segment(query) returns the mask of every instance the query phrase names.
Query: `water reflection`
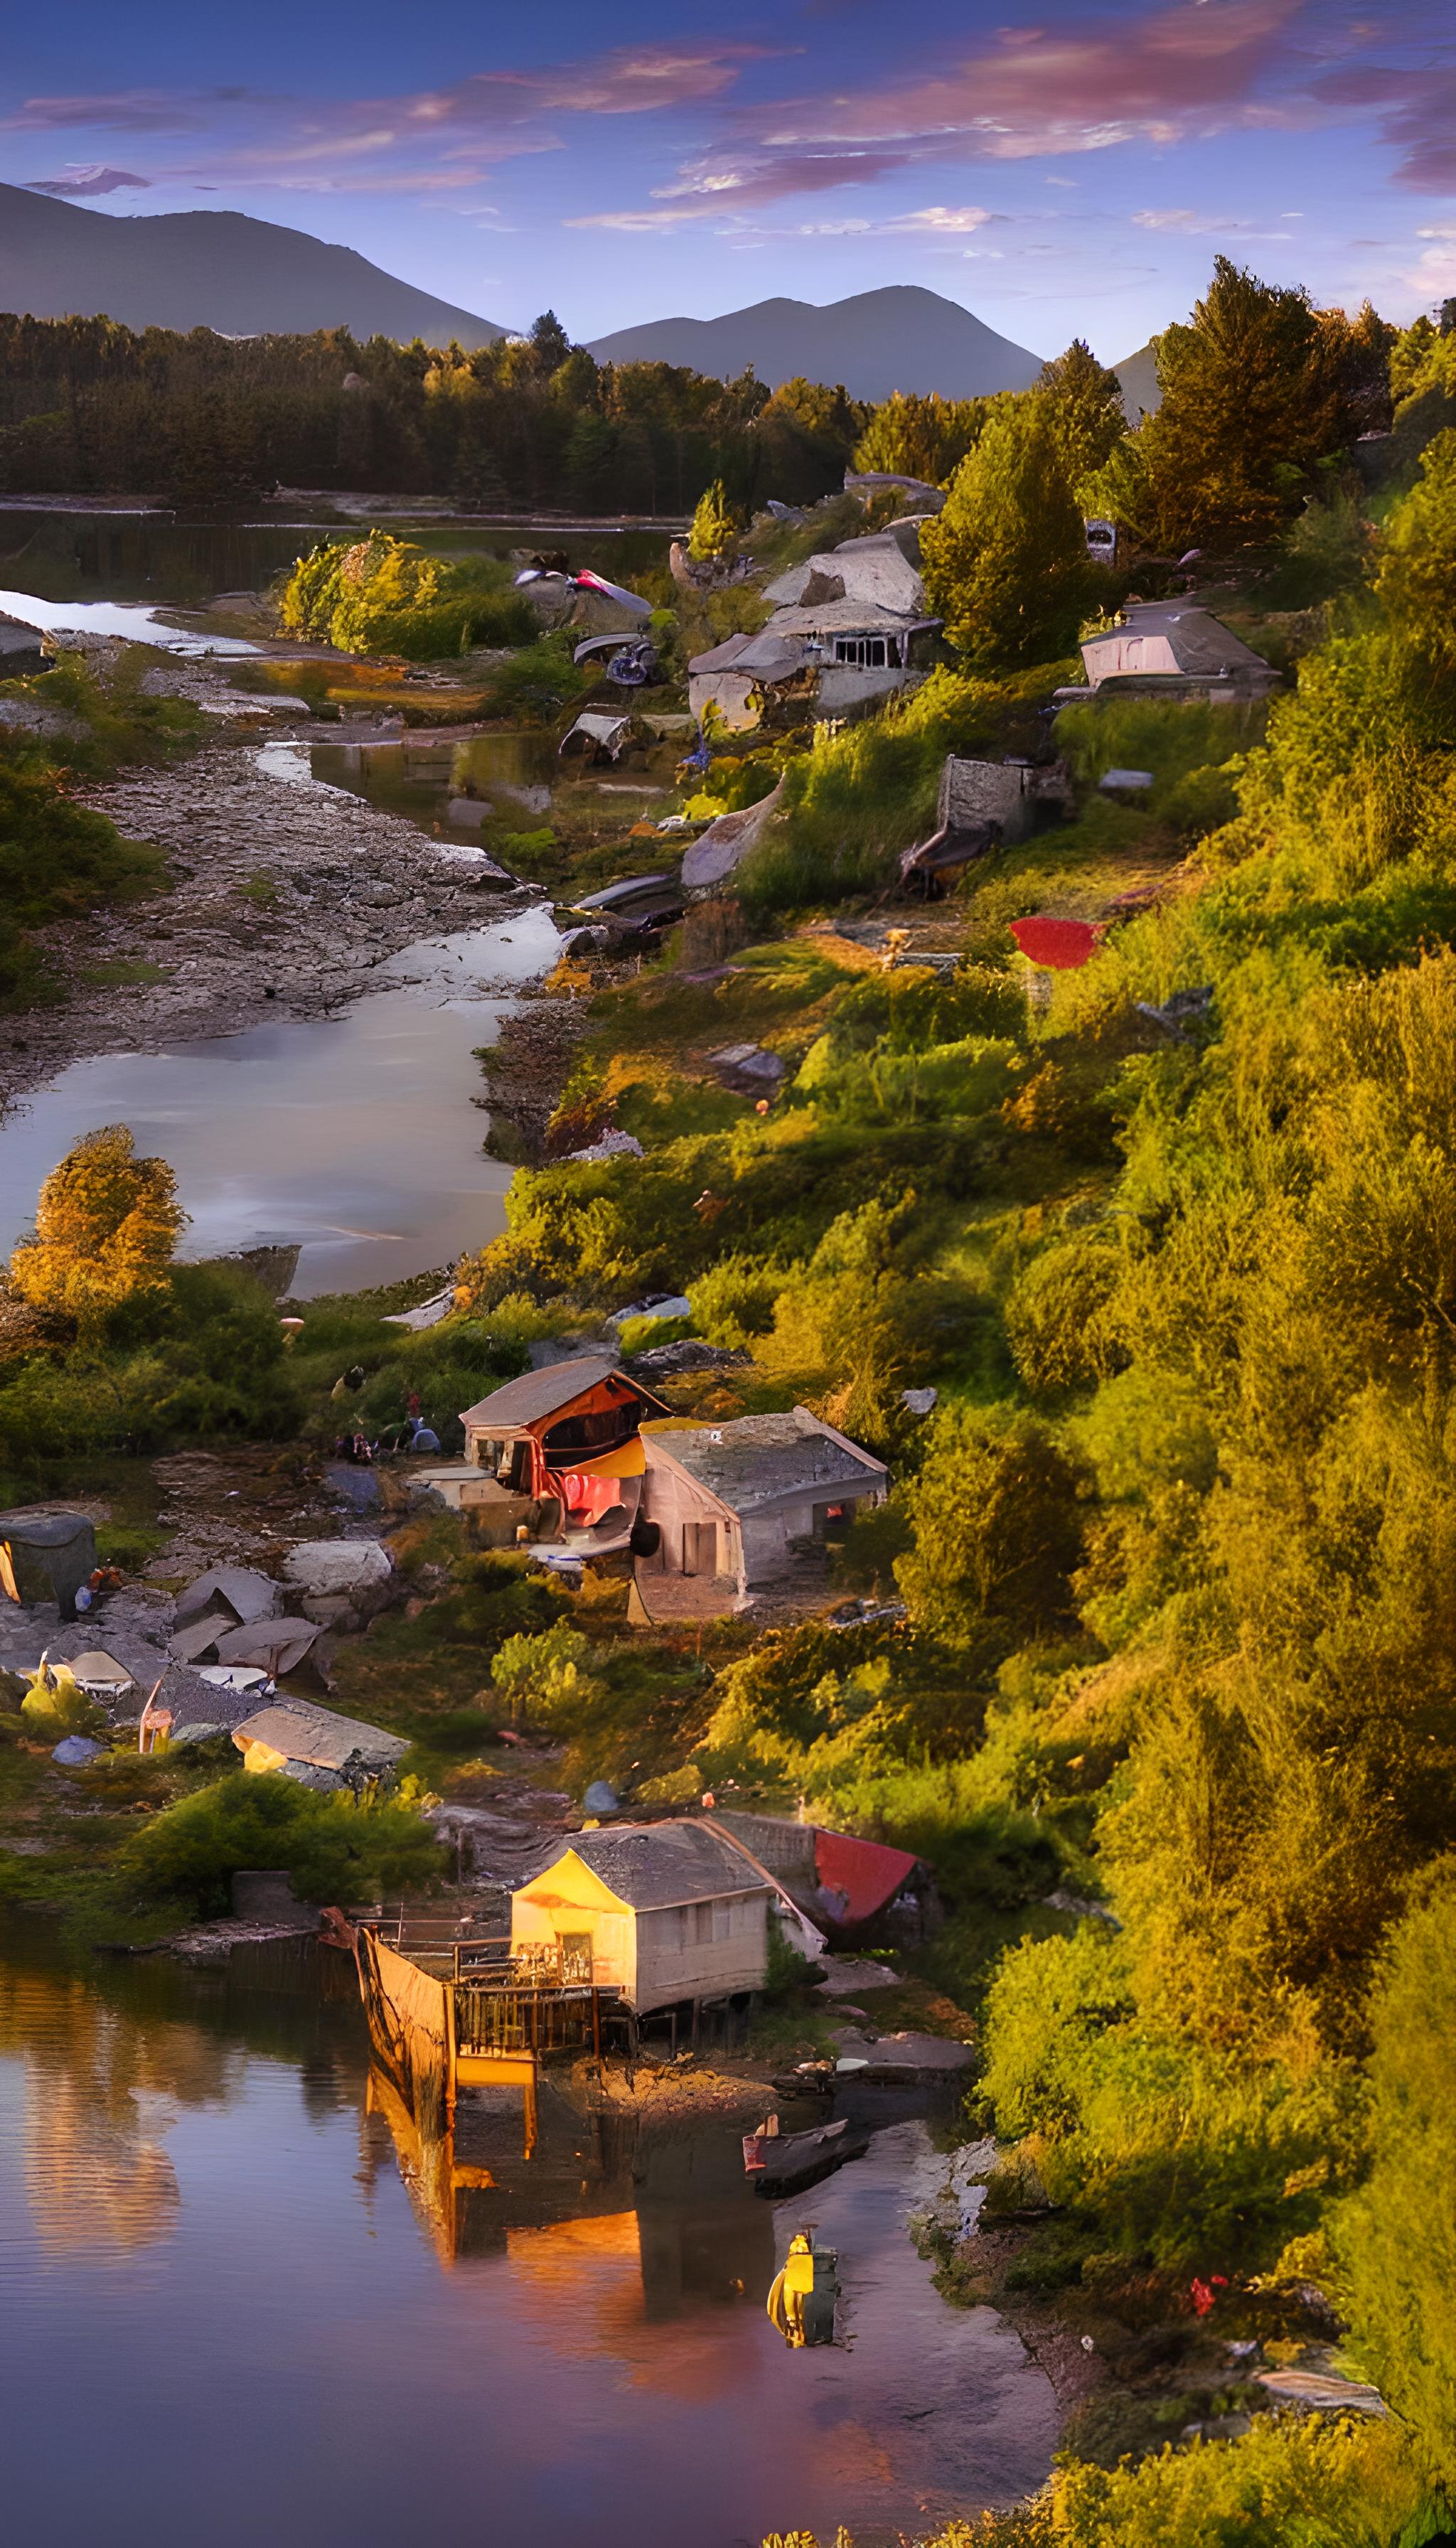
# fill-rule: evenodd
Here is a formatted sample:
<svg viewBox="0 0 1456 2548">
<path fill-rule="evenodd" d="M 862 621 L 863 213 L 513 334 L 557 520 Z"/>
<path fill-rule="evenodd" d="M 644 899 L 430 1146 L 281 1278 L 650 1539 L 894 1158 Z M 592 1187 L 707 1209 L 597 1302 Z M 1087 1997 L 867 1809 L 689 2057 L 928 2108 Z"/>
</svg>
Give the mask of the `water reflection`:
<svg viewBox="0 0 1456 2548">
<path fill-rule="evenodd" d="M 0 1254 L 30 1226 L 41 1183 L 78 1138 L 108 1122 L 128 1122 L 140 1151 L 168 1158 L 190 1221 L 184 1252 L 198 1258 L 262 1244 L 302 1243 L 297 1296 L 385 1282 L 455 1259 L 500 1231 L 510 1170 L 481 1153 L 488 1121 L 475 1102 L 481 1086 L 475 1052 L 496 1038 L 508 987 L 548 969 L 560 940 L 546 911 L 533 907 L 494 927 L 410 946 L 374 968 L 380 988 L 330 1020 L 282 1022 L 234 1035 L 76 1062 L 0 1121 Z"/>
<path fill-rule="evenodd" d="M 786 2359 L 762 2303 L 793 2220 L 747 2189 L 732 2122 L 707 2117 L 678 2133 L 636 2134 L 629 2119 L 583 2116 L 564 2094 L 544 2096 L 539 2158 L 521 2159 L 518 2099 L 463 2113 L 454 2138 L 423 2139 L 369 2064 L 356 2006 L 322 2003 L 301 1956 L 292 1999 L 151 1964 L 74 1977 L 28 1950 L 0 1969 L 0 2382 L 7 2398 L 6 2507 L 16 2532 L 78 2548 L 103 2525 L 116 2548 L 206 2537 L 211 2548 L 395 2548 L 421 2523 L 541 2548 L 729 2548 L 800 2524 L 831 2538 L 843 2518 L 864 2548 L 933 2513 L 1014 2497 L 1045 2475 L 1054 2422 L 1046 2384 L 990 2313 L 947 2311 L 902 2227 L 940 2168 L 922 2124 L 901 2123 L 810 2202 L 845 2273 L 847 2345 Z"/>
</svg>

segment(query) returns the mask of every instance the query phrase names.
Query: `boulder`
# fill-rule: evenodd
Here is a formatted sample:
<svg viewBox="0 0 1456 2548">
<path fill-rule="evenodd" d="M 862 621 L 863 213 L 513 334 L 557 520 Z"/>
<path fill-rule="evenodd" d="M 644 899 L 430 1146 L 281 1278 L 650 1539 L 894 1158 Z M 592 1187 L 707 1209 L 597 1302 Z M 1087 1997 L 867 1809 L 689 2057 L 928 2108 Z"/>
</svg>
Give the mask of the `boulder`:
<svg viewBox="0 0 1456 2548">
<path fill-rule="evenodd" d="M 284 1579 L 293 1592 L 317 1598 L 376 1593 L 391 1583 L 394 1571 L 388 1553 L 377 1540 L 341 1540 L 304 1542 L 291 1549 L 284 1563 Z"/>
</svg>

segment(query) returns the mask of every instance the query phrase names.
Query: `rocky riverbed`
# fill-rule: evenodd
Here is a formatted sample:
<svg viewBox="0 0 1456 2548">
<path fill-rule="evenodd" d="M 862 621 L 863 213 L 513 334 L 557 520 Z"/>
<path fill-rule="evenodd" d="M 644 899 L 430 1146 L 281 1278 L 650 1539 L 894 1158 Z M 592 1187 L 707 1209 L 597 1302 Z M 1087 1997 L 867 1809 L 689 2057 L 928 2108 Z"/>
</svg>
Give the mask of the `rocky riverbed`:
<svg viewBox="0 0 1456 2548">
<path fill-rule="evenodd" d="M 225 1036 L 267 1019 L 324 1016 L 368 986 L 372 968 L 415 941 L 491 923 L 540 893 L 505 876 L 476 850 L 432 839 L 412 822 L 311 779 L 304 742 L 310 729 L 228 687 L 220 673 L 216 696 L 230 729 L 192 758 L 167 769 L 130 772 L 87 796 L 129 839 L 156 845 L 169 859 L 172 890 L 37 932 L 38 944 L 68 987 L 65 1001 L 7 1020 L 0 1041 L 0 1102 L 42 1084 L 72 1060 L 108 1051 L 150 1051 L 187 1038 Z M 127 980 L 124 968 L 143 967 L 157 977 Z"/>
</svg>

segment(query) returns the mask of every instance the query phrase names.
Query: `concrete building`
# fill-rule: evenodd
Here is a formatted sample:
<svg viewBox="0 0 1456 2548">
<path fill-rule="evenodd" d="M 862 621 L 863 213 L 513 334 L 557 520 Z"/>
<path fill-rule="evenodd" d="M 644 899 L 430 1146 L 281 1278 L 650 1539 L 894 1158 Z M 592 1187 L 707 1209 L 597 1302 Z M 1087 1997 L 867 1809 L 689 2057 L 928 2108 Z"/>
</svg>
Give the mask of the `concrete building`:
<svg viewBox="0 0 1456 2548">
<path fill-rule="evenodd" d="M 528 1970 L 533 1961 L 553 1981 L 615 1991 L 638 2016 L 667 2006 L 722 2000 L 764 1988 L 768 1963 L 768 1909 L 774 1889 L 729 1840 L 699 1822 L 683 1820 L 582 1832 L 513 1893 L 511 1911 L 511 1954 Z"/>
<path fill-rule="evenodd" d="M 650 1428 L 641 1435 L 646 1462 L 635 1546 L 650 1541 L 639 1561 L 639 1572 L 701 1578 L 737 1597 L 794 1575 L 798 1544 L 824 1539 L 830 1525 L 848 1517 L 856 1503 L 883 1502 L 888 1487 L 885 1466 L 801 1406 L 788 1412 L 745 1417 L 716 1426 Z"/>
</svg>

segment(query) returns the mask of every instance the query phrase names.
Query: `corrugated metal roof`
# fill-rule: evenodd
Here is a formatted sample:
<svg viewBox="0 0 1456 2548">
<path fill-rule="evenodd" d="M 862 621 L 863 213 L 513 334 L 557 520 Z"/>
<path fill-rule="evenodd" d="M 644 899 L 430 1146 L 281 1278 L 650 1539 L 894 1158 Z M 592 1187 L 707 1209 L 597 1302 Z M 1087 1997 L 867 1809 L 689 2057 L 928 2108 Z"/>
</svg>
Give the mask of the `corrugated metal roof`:
<svg viewBox="0 0 1456 2548">
<path fill-rule="evenodd" d="M 715 1427 L 646 1434 L 649 1467 L 658 1448 L 732 1510 L 743 1514 L 803 1490 L 854 1489 L 861 1493 L 886 1474 L 884 1465 L 841 1438 L 803 1408 L 790 1412 L 744 1417 Z"/>
<path fill-rule="evenodd" d="M 680 1903 L 770 1890 L 737 1849 L 700 1823 L 685 1819 L 646 1825 L 605 1828 L 578 1833 L 568 1846 L 617 1897 L 639 1911 L 668 1907 Z M 547 1875 L 566 1854 L 558 1846 L 537 1870 L 537 1876 Z"/>
</svg>

